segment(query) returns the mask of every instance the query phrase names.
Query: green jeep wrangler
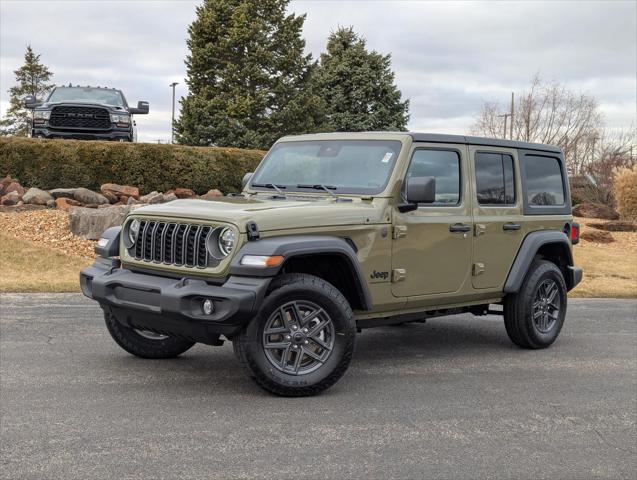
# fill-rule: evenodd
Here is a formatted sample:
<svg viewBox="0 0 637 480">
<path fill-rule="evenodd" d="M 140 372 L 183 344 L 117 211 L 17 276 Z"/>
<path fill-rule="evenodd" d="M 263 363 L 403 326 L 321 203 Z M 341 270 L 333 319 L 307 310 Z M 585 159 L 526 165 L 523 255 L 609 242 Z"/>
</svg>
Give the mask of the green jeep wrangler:
<svg viewBox="0 0 637 480">
<path fill-rule="evenodd" d="M 102 306 L 108 330 L 116 342 L 129 353 L 146 358 L 172 358 L 199 342 L 215 346 L 231 339 L 238 359 L 257 384 L 275 394 L 289 396 L 313 395 L 330 387 L 344 374 L 353 356 L 356 332 L 368 327 L 424 320 L 434 316 L 463 313 L 503 315 L 507 334 L 517 346 L 534 349 L 549 347 L 558 336 L 566 315 L 567 293 L 581 281 L 583 271 L 573 264 L 572 245 L 578 242 L 579 226 L 574 223 L 563 153 L 554 146 L 452 135 L 409 133 L 336 133 L 284 137 L 271 148 L 254 173 L 245 175 L 243 191 L 216 201 L 182 200 L 140 208 L 127 217 L 122 226 L 106 230 L 96 246 L 96 263 L 81 272 L 81 290 Z"/>
</svg>

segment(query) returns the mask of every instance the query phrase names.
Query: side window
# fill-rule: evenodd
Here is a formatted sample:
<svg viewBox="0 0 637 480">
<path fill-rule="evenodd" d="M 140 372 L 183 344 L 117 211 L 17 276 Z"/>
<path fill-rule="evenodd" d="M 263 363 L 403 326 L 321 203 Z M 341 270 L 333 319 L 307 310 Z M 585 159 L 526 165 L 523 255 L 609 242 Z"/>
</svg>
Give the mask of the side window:
<svg viewBox="0 0 637 480">
<path fill-rule="evenodd" d="M 410 165 L 408 169 L 406 177 L 421 177 L 426 176 L 435 177 L 436 183 L 436 199 L 434 203 L 428 205 L 439 205 L 448 206 L 457 205 L 460 200 L 460 158 L 458 152 L 451 150 L 416 149 L 413 154 Z"/>
<path fill-rule="evenodd" d="M 558 159 L 551 157 L 538 156 L 535 155 L 526 157 L 524 163 L 527 201 L 530 206 L 554 206 L 564 205 L 565 199 L 564 185 L 563 181 L 562 172 Z"/>
<path fill-rule="evenodd" d="M 510 205 L 515 203 L 515 188 L 513 164 L 513 157 L 506 154 L 477 152 L 475 156 L 475 166 L 478 203 L 482 205 Z"/>
</svg>

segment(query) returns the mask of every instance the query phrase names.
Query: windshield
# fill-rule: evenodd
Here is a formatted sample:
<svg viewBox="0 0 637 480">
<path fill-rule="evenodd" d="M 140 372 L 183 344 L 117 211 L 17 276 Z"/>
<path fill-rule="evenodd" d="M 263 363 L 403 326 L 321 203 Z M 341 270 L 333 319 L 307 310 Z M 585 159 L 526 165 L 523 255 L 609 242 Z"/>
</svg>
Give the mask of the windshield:
<svg viewBox="0 0 637 480">
<path fill-rule="evenodd" d="M 116 90 L 111 90 L 98 88 L 82 87 L 63 87 L 61 88 L 56 88 L 51 94 L 47 101 L 50 102 L 76 102 L 97 103 L 115 106 L 124 106 L 124 102 L 121 93 Z"/>
<path fill-rule="evenodd" d="M 321 140 L 317 141 L 305 141 L 283 142 L 275 145 L 264 159 L 250 181 L 250 187 L 278 187 L 287 191 L 322 190 L 328 189 L 336 193 L 357 193 L 378 194 L 385 188 L 401 148 L 401 141 L 369 140 Z"/>
</svg>

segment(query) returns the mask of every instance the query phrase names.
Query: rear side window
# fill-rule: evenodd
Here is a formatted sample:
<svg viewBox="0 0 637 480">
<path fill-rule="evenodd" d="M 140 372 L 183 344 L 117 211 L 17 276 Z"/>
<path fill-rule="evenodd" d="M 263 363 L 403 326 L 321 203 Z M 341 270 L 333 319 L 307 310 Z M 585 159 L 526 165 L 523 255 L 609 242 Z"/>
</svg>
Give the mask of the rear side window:
<svg viewBox="0 0 637 480">
<path fill-rule="evenodd" d="M 515 203 L 515 189 L 513 160 L 512 156 L 505 154 L 478 152 L 475 156 L 475 163 L 477 194 L 478 203 L 482 205 L 511 205 Z"/>
<path fill-rule="evenodd" d="M 558 159 L 551 157 L 539 156 L 533 155 L 526 158 L 524 163 L 527 201 L 530 206 L 559 206 L 564 205 L 565 201 L 564 183 L 562 175 L 562 171 Z"/>
<path fill-rule="evenodd" d="M 448 206 L 457 205 L 460 200 L 460 158 L 457 151 L 449 150 L 418 149 L 414 151 L 410 165 L 407 174 L 407 178 L 428 176 L 435 178 L 436 184 L 436 199 L 434 203 L 428 205 L 437 205 Z"/>
</svg>

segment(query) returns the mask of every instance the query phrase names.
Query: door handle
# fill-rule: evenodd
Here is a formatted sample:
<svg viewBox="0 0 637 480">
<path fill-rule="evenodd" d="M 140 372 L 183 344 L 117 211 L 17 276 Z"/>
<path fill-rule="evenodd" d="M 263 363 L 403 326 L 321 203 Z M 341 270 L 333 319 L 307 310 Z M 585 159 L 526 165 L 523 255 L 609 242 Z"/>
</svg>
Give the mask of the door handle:
<svg viewBox="0 0 637 480">
<path fill-rule="evenodd" d="M 506 223 L 504 224 L 503 225 L 503 230 L 506 231 L 516 231 L 521 229 L 521 225 L 520 224 L 512 223 Z"/>
<path fill-rule="evenodd" d="M 472 229 L 469 225 L 457 223 L 449 226 L 449 231 L 453 233 L 459 233 L 468 232 Z"/>
</svg>

